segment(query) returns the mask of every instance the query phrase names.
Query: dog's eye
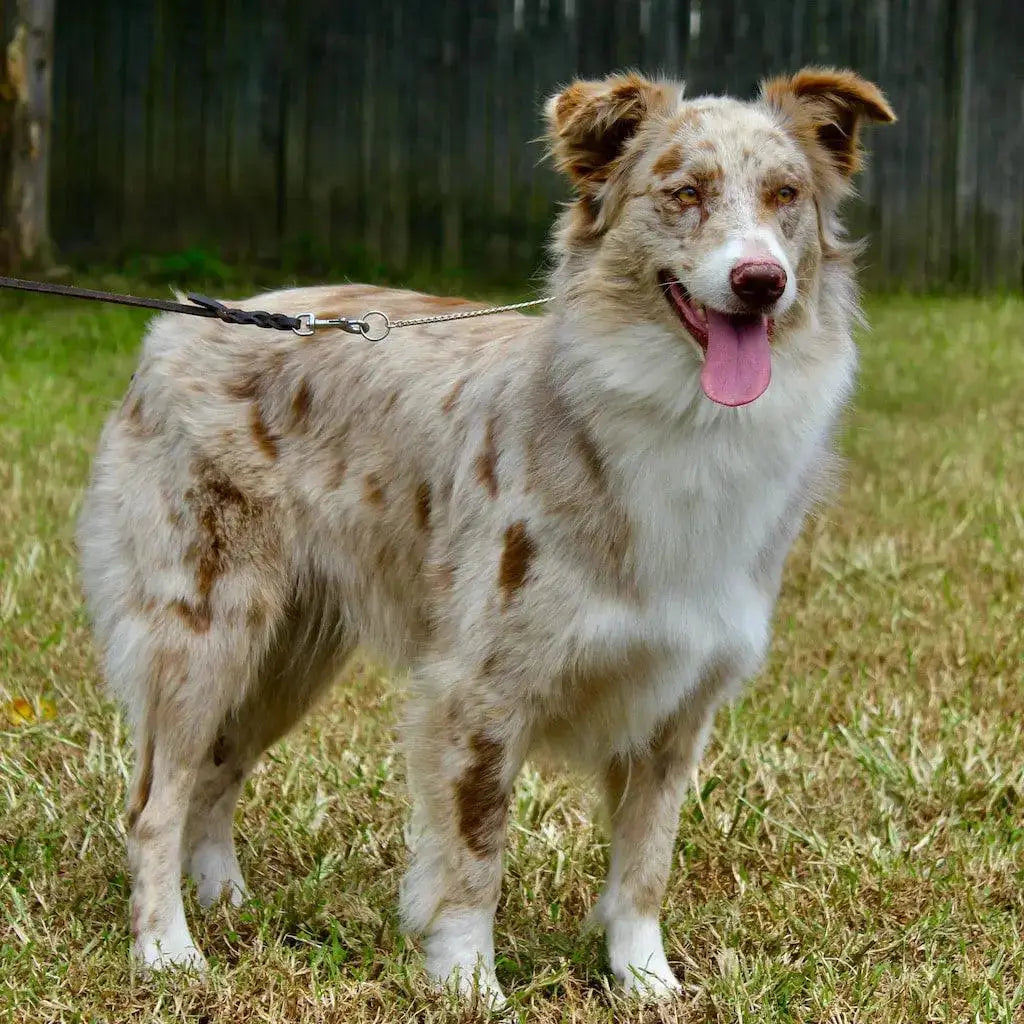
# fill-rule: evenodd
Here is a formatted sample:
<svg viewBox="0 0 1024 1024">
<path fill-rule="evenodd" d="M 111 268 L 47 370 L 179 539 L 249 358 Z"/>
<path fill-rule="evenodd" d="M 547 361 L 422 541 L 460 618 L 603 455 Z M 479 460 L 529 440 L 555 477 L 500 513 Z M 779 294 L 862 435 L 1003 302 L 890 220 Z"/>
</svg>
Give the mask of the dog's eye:
<svg viewBox="0 0 1024 1024">
<path fill-rule="evenodd" d="M 782 205 L 789 205 L 796 199 L 797 195 L 796 189 L 790 186 L 783 186 L 776 190 L 776 195 L 778 202 Z"/>
<path fill-rule="evenodd" d="M 692 186 L 685 186 L 675 191 L 675 196 L 683 206 L 688 206 L 697 205 L 700 201 L 700 194 L 696 187 Z"/>
</svg>

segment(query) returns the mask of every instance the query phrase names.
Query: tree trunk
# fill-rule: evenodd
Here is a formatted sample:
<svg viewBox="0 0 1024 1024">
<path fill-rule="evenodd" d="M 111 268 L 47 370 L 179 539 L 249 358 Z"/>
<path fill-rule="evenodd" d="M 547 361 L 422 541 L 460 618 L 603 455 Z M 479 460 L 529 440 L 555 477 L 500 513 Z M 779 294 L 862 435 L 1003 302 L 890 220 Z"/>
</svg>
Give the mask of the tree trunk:
<svg viewBox="0 0 1024 1024">
<path fill-rule="evenodd" d="M 49 233 L 48 196 L 54 6 L 55 0 L 17 0 L 16 13 L 6 50 L 0 94 L 0 253 L 0 264 L 8 269 L 49 266 L 52 260 L 52 245 Z"/>
</svg>

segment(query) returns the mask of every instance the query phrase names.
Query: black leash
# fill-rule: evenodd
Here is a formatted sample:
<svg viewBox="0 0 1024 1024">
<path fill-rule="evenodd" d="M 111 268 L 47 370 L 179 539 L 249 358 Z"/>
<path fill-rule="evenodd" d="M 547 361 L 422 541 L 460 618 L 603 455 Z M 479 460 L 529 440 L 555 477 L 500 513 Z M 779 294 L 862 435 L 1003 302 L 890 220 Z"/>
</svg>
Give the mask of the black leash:
<svg viewBox="0 0 1024 1024">
<path fill-rule="evenodd" d="M 300 318 L 284 314 L 261 311 L 250 311 L 226 306 L 219 301 L 197 293 L 188 293 L 187 297 L 192 304 L 108 292 L 46 282 L 32 281 L 0 276 L 0 288 L 4 288 L 112 303 L 121 305 L 218 319 L 228 324 L 243 325 L 283 331 L 297 331 L 304 325 Z"/>
<path fill-rule="evenodd" d="M 553 300 L 548 297 L 481 309 L 472 309 L 444 314 L 410 318 L 392 321 L 387 314 L 378 310 L 368 310 L 360 317 L 338 317 L 320 318 L 313 312 L 303 312 L 294 316 L 263 311 L 250 311 L 226 306 L 222 302 L 197 293 L 188 292 L 187 297 L 192 305 L 168 300 L 154 299 L 64 285 L 0 276 L 0 287 L 32 292 L 105 302 L 140 308 L 212 318 L 230 324 L 293 332 L 305 338 L 322 329 L 338 329 L 350 334 L 360 335 L 371 342 L 381 341 L 389 335 L 392 329 L 441 323 L 519 310 L 545 304 Z"/>
</svg>

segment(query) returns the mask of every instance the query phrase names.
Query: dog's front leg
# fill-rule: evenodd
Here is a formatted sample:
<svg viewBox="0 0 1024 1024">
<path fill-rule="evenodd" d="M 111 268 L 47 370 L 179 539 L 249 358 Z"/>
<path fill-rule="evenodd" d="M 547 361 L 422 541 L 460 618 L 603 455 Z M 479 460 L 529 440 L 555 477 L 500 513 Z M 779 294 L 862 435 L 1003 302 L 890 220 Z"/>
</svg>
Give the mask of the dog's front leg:
<svg viewBox="0 0 1024 1024">
<path fill-rule="evenodd" d="M 512 786 L 525 754 L 525 731 L 515 723 L 514 715 L 474 722 L 471 700 L 451 695 L 443 704 L 421 699 L 412 702 L 405 737 L 409 782 L 414 804 L 411 841 L 411 863 L 402 885 L 401 910 L 405 928 L 423 936 L 427 970 L 433 979 L 469 997 L 476 993 L 493 1008 L 505 1001 L 494 970 L 493 923 L 500 890 L 507 809 Z"/>
<path fill-rule="evenodd" d="M 643 996 L 668 997 L 681 989 L 664 953 L 658 918 L 671 866 L 680 808 L 694 768 L 703 751 L 717 704 L 717 695 L 702 690 L 658 729 L 645 753 L 627 758 L 614 758 L 607 764 L 604 776 L 605 797 L 611 820 L 611 857 L 606 886 L 594 915 L 605 927 L 609 959 L 614 974 L 627 991 Z"/>
</svg>

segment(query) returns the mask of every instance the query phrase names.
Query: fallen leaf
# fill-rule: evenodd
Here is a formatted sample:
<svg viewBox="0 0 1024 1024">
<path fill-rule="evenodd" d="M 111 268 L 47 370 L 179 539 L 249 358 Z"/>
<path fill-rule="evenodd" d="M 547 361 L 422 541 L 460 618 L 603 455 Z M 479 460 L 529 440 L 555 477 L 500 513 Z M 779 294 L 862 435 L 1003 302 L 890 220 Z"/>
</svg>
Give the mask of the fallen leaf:
<svg viewBox="0 0 1024 1024">
<path fill-rule="evenodd" d="M 18 697 L 4 704 L 0 710 L 8 723 L 15 727 L 33 724 L 38 721 L 53 720 L 57 714 L 56 704 L 52 700 L 45 698 L 40 698 L 36 706 L 24 698 Z"/>
</svg>

